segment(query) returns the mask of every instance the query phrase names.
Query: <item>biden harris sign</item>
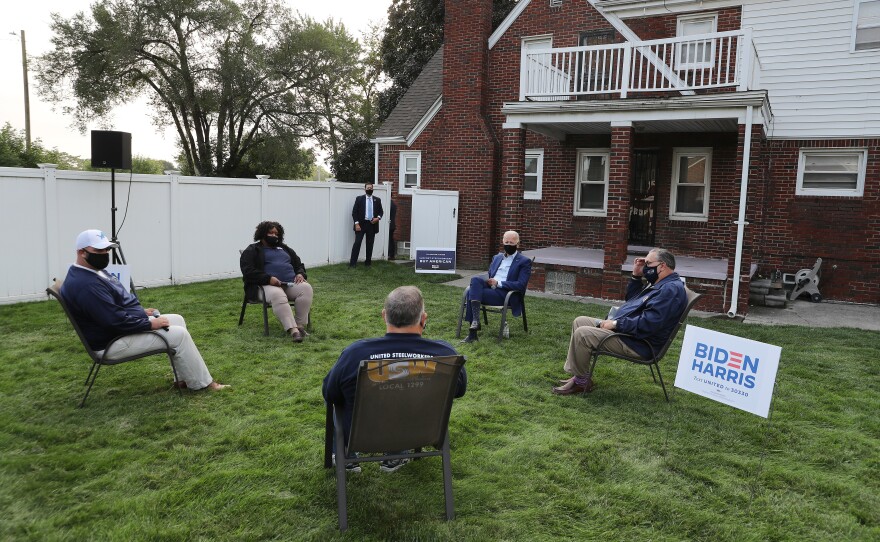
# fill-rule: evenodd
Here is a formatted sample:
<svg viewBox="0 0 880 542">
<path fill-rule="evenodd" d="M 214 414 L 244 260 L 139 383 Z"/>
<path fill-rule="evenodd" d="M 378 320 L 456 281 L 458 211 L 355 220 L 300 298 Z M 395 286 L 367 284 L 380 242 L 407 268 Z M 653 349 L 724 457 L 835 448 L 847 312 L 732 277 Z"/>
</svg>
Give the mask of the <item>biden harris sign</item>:
<svg viewBox="0 0 880 542">
<path fill-rule="evenodd" d="M 677 387 L 765 418 L 768 416 L 781 351 L 779 347 L 689 325 L 685 332 L 675 383 Z"/>
</svg>

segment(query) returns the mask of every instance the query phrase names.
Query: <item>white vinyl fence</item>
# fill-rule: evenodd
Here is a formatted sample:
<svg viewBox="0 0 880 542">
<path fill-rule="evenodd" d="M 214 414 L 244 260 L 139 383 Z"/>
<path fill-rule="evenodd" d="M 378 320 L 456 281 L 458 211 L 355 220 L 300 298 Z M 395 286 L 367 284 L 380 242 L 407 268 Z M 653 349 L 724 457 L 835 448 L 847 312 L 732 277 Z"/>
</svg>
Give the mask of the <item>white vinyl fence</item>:
<svg viewBox="0 0 880 542">
<path fill-rule="evenodd" d="M 158 286 L 239 277 L 239 250 L 251 243 L 255 227 L 262 220 L 276 220 L 285 227 L 285 242 L 297 252 L 307 268 L 348 261 L 354 236 L 351 212 L 355 197 L 363 193 L 363 185 L 353 183 L 188 177 L 172 172 L 166 175 L 116 174 L 117 235 L 137 286 Z M 40 169 L 0 168 L 0 304 L 46 299 L 45 289 L 56 278 L 63 278 L 75 258 L 74 238 L 84 229 L 97 228 L 111 235 L 111 192 L 110 173 L 67 171 L 44 165 Z M 377 185 L 374 194 L 382 200 L 385 212 L 373 251 L 373 259 L 386 258 L 391 185 Z"/>
</svg>

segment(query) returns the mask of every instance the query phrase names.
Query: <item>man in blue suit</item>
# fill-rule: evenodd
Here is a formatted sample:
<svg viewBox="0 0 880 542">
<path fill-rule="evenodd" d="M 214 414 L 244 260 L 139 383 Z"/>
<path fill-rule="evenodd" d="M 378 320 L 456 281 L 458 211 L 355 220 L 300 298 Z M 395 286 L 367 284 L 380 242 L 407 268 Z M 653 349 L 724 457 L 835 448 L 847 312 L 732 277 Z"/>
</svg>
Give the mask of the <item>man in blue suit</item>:
<svg viewBox="0 0 880 542">
<path fill-rule="evenodd" d="M 480 328 L 480 318 L 481 304 L 494 305 L 503 305 L 507 293 L 512 290 L 525 290 L 531 275 L 531 259 L 522 255 L 518 250 L 520 239 L 518 232 L 512 230 L 505 232 L 502 241 L 504 252 L 495 255 L 491 263 L 488 275 L 480 275 L 472 277 L 468 294 L 466 318 L 470 323 L 469 335 L 461 342 L 470 343 L 478 340 L 477 332 Z M 519 298 L 514 296 L 511 300 L 510 307 L 514 316 L 519 316 L 522 312 L 522 306 Z"/>
<path fill-rule="evenodd" d="M 379 222 L 383 215 L 382 201 L 377 197 L 373 197 L 373 184 L 368 182 L 365 186 L 365 194 L 357 197 L 352 212 L 352 217 L 354 224 L 355 240 L 352 248 L 349 267 L 355 267 L 357 262 L 362 242 L 366 235 L 366 253 L 365 266 L 370 266 L 374 242 L 374 236 L 379 230 Z"/>
</svg>

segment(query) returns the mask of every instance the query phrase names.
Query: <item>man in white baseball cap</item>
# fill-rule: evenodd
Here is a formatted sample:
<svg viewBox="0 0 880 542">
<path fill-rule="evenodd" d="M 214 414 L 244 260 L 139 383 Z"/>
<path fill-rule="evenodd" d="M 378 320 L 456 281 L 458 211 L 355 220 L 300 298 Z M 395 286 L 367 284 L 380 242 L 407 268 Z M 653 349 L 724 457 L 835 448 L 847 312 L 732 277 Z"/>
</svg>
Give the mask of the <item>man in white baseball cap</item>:
<svg viewBox="0 0 880 542">
<path fill-rule="evenodd" d="M 175 314 L 160 315 L 156 309 L 142 307 L 137 298 L 113 277 L 104 271 L 110 261 L 110 250 L 116 247 L 103 231 L 91 229 L 81 232 L 76 239 L 76 263 L 70 267 L 60 291 L 92 349 L 101 354 L 108 348 L 107 357 L 135 355 L 164 345 L 159 337 L 149 331 L 161 330 L 175 352 L 173 357 L 178 379 L 174 386 L 197 390 L 201 389 L 216 390 L 227 387 L 213 380 L 202 358 L 187 329 L 183 317 Z M 124 337 L 111 343 L 113 339 L 120 336 Z"/>
</svg>

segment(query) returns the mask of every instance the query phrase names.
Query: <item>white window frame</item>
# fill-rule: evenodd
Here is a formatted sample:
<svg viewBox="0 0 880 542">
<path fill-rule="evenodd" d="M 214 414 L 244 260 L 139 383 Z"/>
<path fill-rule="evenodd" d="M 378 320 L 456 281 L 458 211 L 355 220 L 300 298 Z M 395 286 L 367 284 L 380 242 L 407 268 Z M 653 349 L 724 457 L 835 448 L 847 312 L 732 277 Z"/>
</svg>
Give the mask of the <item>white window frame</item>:
<svg viewBox="0 0 880 542">
<path fill-rule="evenodd" d="M 421 183 L 421 151 L 401 151 L 399 154 L 399 193 L 404 194 L 412 194 L 412 188 L 419 188 Z M 415 157 L 417 159 L 415 175 L 416 173 L 416 182 L 415 186 L 406 186 L 405 179 L 405 174 L 414 172 L 406 172 L 406 159 Z"/>
<path fill-rule="evenodd" d="M 530 51 L 538 49 L 550 49 L 553 45 L 553 34 L 545 34 L 543 35 L 529 36 L 521 38 L 520 88 L 519 93 L 519 101 L 525 101 L 526 89 L 526 82 L 528 78 L 528 67 L 526 54 Z M 555 100 L 555 97 L 543 98 L 537 101 Z"/>
<path fill-rule="evenodd" d="M 864 186 L 866 174 L 867 158 L 867 148 L 807 148 L 800 150 L 799 154 L 796 191 L 795 195 L 804 196 L 862 197 L 864 192 Z M 810 188 L 804 188 L 803 181 L 807 155 L 858 155 L 858 163 L 856 189 Z"/>
<path fill-rule="evenodd" d="M 534 191 L 523 191 L 523 198 L 527 200 L 542 200 L 542 194 L 543 163 L 544 155 L 544 149 L 526 149 L 524 159 L 535 158 L 537 159 L 536 173 L 536 190 Z M 526 175 L 524 171 L 524 187 Z"/>
<path fill-rule="evenodd" d="M 607 209 L 610 173 L 610 162 L 611 152 L 610 148 L 581 148 L 577 149 L 575 186 L 574 195 L 574 207 L 573 214 L 576 216 L 586 216 L 607 217 Z M 583 156 L 605 156 L 604 195 L 602 209 L 585 209 L 579 208 L 581 188 L 582 183 L 581 178 L 582 171 L 581 162 Z"/>
<path fill-rule="evenodd" d="M 683 62 L 681 53 L 691 47 L 696 47 L 696 44 L 692 44 L 680 43 L 676 45 L 675 56 L 675 61 L 676 69 L 681 70 L 707 69 L 713 67 L 715 63 L 715 40 L 709 40 L 708 47 L 710 48 L 709 55 L 709 60 L 705 61 L 691 62 Z M 710 33 L 716 33 L 718 24 L 718 13 L 700 13 L 698 14 L 683 15 L 678 17 L 676 35 L 678 37 L 688 37 L 683 32 L 683 23 L 705 20 L 711 19 L 712 27 Z"/>
<path fill-rule="evenodd" d="M 708 220 L 710 193 L 712 158 L 712 153 L 713 149 L 710 147 L 694 147 L 690 148 L 673 148 L 671 191 L 670 195 L 669 216 L 671 220 L 684 221 L 695 221 L 704 222 Z M 680 163 L 683 156 L 699 157 L 703 156 L 706 160 L 705 173 L 703 186 L 704 186 L 703 209 L 701 213 L 692 213 L 678 212 L 676 208 L 678 187 L 683 183 L 679 183 L 680 175 Z"/>
<path fill-rule="evenodd" d="M 856 49 L 856 41 L 859 28 L 859 24 L 858 23 L 862 5 L 871 2 L 878 0 L 854 0 L 853 11 L 853 16 L 851 38 L 851 53 L 856 53 L 864 51 L 875 51 L 880 49 L 880 45 L 873 47 L 860 49 Z M 876 28 L 880 25 L 880 21 L 877 22 L 879 23 L 863 25 L 862 28 Z"/>
</svg>

